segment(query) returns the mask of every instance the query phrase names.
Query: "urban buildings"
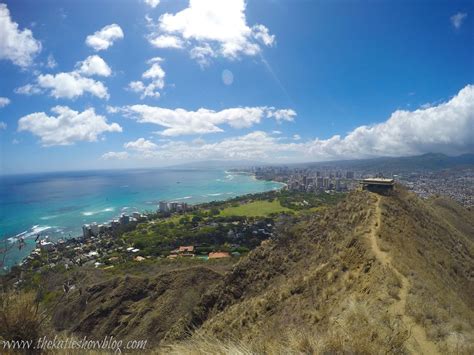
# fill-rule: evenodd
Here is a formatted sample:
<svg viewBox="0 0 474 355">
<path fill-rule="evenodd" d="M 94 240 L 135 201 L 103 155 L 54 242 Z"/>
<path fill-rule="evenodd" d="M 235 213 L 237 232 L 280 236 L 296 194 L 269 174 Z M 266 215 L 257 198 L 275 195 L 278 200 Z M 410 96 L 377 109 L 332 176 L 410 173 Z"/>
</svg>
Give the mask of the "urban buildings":
<svg viewBox="0 0 474 355">
<path fill-rule="evenodd" d="M 182 212 L 187 211 L 188 207 L 187 203 L 181 202 L 176 202 L 174 201 L 170 202 L 164 201 L 160 201 L 158 207 L 158 211 L 161 212 L 167 213 L 178 212 Z"/>
</svg>

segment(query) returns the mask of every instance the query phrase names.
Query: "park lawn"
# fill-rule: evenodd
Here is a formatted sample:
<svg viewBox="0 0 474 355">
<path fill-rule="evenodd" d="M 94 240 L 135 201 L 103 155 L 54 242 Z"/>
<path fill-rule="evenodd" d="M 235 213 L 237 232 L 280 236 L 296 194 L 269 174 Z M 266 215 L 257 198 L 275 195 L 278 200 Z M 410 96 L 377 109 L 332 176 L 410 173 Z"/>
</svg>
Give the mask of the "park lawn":
<svg viewBox="0 0 474 355">
<path fill-rule="evenodd" d="M 228 207 L 223 209 L 220 213 L 221 216 L 237 216 L 258 217 L 267 216 L 273 213 L 287 212 L 292 211 L 285 207 L 281 206 L 280 202 L 276 199 L 272 201 L 256 201 L 248 203 L 241 204 L 235 207 Z"/>
</svg>

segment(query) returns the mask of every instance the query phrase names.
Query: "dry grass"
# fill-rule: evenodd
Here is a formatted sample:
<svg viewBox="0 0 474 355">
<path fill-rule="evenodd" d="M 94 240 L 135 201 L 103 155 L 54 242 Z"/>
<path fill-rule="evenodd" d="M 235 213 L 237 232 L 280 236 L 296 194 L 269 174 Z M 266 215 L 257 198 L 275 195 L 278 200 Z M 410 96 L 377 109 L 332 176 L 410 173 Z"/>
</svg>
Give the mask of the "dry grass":
<svg viewBox="0 0 474 355">
<path fill-rule="evenodd" d="M 156 352 L 160 354 L 174 354 L 193 355 L 216 354 L 234 354 L 238 355 L 255 354 L 366 354 L 392 353 L 403 354 L 407 352 L 404 345 L 409 335 L 401 322 L 376 317 L 375 312 L 366 302 L 351 299 L 345 305 L 341 314 L 331 319 L 327 331 L 322 333 L 306 328 L 289 330 L 285 333 L 268 334 L 264 337 L 258 337 L 244 341 L 240 340 L 219 339 L 213 336 L 196 333 L 190 339 L 163 347 Z"/>
<path fill-rule="evenodd" d="M 20 341 L 35 341 L 43 334 L 45 317 L 41 312 L 34 293 L 14 292 L 9 292 L 0 294 L 0 339 Z"/>
</svg>

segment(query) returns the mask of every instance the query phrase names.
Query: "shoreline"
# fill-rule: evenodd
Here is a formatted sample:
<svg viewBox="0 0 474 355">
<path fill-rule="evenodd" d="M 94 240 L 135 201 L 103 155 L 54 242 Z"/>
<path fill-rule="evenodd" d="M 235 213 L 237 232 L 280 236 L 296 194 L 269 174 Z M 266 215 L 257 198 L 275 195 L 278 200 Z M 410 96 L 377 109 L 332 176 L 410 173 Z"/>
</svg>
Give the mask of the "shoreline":
<svg viewBox="0 0 474 355">
<path fill-rule="evenodd" d="M 42 239 L 50 242 L 54 245 L 62 244 L 66 245 L 71 242 L 75 243 L 83 239 L 83 235 L 75 235 L 69 234 L 68 236 L 60 237 L 50 237 L 47 233 L 48 229 L 57 228 L 57 226 L 47 226 L 50 228 L 42 230 L 38 233 L 33 233 L 32 228 L 40 225 L 35 225 L 27 230 L 19 233 L 13 236 L 6 236 L 4 240 L 11 244 L 15 244 L 20 242 L 22 236 L 26 234 L 32 234 L 32 237 L 27 240 L 24 245 L 28 245 L 30 246 L 28 254 L 21 256 L 18 258 L 6 258 L 14 261 L 6 264 L 0 271 L 0 273 L 7 272 L 13 267 L 22 265 L 26 260 L 28 260 L 38 247 L 38 243 L 34 241 L 35 244 L 32 247 L 32 238 L 36 235 L 40 233 L 44 233 L 46 238 Z M 250 192 L 242 194 L 229 196 L 228 193 L 221 193 L 213 195 L 209 194 L 206 196 L 211 197 L 225 196 L 221 199 L 217 198 L 204 202 L 191 202 L 187 204 L 193 208 L 192 209 L 201 207 L 211 203 L 222 202 L 255 194 L 266 193 L 273 191 L 280 191 L 288 186 L 286 183 L 270 180 L 258 179 L 254 173 L 236 171 L 231 173 L 235 174 L 251 176 L 253 180 L 269 182 L 280 185 L 271 189 L 257 192 Z M 135 212 L 138 212 L 147 219 L 156 212 L 145 211 L 141 211 L 135 208 Z M 121 216 L 118 215 L 96 224 L 110 224 Z M 187 196 L 185 198 L 178 198 L 166 200 L 167 201 L 184 201 L 191 197 Z M 118 210 L 123 211 L 123 208 L 118 208 Z M 223 171 L 226 173 L 230 173 L 229 171 Z M 127 216 L 127 213 L 121 213 L 121 215 L 126 214 Z"/>
</svg>

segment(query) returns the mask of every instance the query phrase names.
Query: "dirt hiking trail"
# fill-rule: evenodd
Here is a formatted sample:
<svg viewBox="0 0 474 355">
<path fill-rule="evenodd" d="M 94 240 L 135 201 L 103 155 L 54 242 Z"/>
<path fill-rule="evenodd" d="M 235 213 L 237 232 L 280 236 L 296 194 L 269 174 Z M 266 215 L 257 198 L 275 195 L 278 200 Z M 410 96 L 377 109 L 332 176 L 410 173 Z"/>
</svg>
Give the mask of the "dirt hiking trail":
<svg viewBox="0 0 474 355">
<path fill-rule="evenodd" d="M 398 295 L 399 299 L 389 308 L 389 313 L 394 317 L 402 318 L 401 319 L 409 331 L 410 336 L 406 342 L 406 345 L 409 351 L 416 354 L 433 355 L 440 354 L 435 344 L 428 339 L 424 328 L 416 323 L 413 318 L 406 313 L 406 306 L 409 289 L 411 287 L 409 279 L 405 276 L 392 264 L 392 260 L 388 253 L 381 250 L 378 245 L 377 240 L 382 220 L 382 215 L 380 205 L 382 197 L 376 194 L 372 194 L 376 197 L 375 211 L 372 224 L 368 235 L 370 240 L 371 248 L 377 260 L 384 266 L 388 268 L 395 273 L 401 284 L 400 290 Z"/>
</svg>

